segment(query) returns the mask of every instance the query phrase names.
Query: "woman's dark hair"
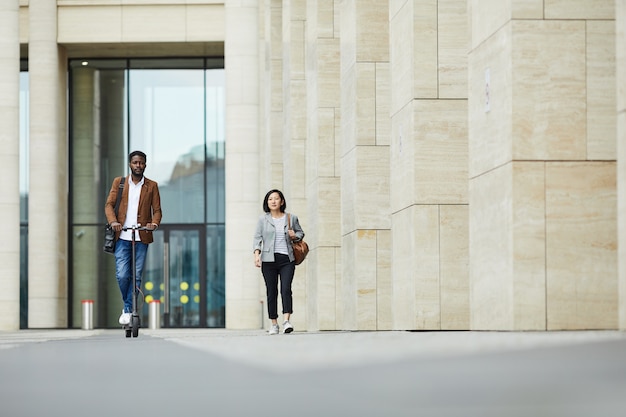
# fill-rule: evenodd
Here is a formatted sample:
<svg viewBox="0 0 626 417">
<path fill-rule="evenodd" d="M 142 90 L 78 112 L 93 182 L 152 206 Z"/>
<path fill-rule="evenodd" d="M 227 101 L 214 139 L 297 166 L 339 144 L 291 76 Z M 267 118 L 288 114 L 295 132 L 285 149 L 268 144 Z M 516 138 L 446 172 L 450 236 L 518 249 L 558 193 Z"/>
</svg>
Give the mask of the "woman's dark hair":
<svg viewBox="0 0 626 417">
<path fill-rule="evenodd" d="M 271 194 L 273 193 L 277 193 L 281 199 L 282 203 L 280 207 L 280 211 L 284 213 L 286 208 L 286 201 L 283 194 L 280 190 L 276 189 L 272 189 L 266 194 L 263 203 L 263 208 L 264 212 L 269 213 L 270 211 L 268 204 L 268 200 Z"/>
<path fill-rule="evenodd" d="M 134 156 L 139 156 L 143 158 L 145 163 L 146 161 L 147 163 L 147 157 L 145 153 L 137 150 L 130 153 L 129 155 L 128 162 L 129 160 L 129 164 Z"/>
</svg>

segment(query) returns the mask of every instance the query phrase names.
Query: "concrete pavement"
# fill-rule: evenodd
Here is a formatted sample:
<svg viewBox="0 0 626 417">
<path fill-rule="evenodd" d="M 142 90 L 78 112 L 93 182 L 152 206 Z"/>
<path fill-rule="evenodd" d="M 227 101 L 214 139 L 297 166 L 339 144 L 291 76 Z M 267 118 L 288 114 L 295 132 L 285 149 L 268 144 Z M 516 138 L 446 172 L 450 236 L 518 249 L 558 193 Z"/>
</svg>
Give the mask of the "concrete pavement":
<svg viewBox="0 0 626 417">
<path fill-rule="evenodd" d="M 124 338 L 122 330 L 27 330 L 16 332 L 0 332 L 0 415 L 4 417 L 39 416 L 112 416 L 120 414 L 138 416 L 214 415 L 219 416 L 273 416 L 286 413 L 302 416 L 534 416 L 626 416 L 626 333 L 614 331 L 548 332 L 297 332 L 287 335 L 270 336 L 260 330 L 241 331 L 218 329 L 142 329 L 138 338 Z"/>
</svg>

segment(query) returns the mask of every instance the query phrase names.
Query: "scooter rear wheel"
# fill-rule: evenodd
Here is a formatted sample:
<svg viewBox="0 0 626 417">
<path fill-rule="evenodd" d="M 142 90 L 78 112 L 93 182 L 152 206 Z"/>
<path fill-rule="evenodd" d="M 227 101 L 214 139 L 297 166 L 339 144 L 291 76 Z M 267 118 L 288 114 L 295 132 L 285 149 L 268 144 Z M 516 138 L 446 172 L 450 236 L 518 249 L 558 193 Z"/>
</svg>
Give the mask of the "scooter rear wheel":
<svg viewBox="0 0 626 417">
<path fill-rule="evenodd" d="M 130 338 L 131 336 L 131 329 L 126 329 L 125 332 L 125 336 L 126 338 Z"/>
</svg>

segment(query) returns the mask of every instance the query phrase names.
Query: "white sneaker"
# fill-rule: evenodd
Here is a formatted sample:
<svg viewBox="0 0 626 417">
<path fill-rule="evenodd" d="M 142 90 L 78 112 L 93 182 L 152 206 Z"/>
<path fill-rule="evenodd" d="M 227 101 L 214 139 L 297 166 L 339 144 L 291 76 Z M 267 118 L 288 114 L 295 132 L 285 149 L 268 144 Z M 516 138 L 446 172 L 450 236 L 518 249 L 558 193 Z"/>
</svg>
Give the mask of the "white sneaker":
<svg viewBox="0 0 626 417">
<path fill-rule="evenodd" d="M 122 313 L 119 318 L 119 324 L 122 325 L 126 325 L 130 323 L 131 318 L 131 314 L 129 313 L 124 312 L 124 310 L 122 310 Z"/>
<path fill-rule="evenodd" d="M 272 324 L 268 333 L 271 335 L 279 334 L 279 328 L 278 324 L 274 324 L 273 326 Z"/>
<path fill-rule="evenodd" d="M 283 332 L 286 333 L 291 333 L 294 329 L 290 322 L 287 319 L 283 324 Z"/>
</svg>

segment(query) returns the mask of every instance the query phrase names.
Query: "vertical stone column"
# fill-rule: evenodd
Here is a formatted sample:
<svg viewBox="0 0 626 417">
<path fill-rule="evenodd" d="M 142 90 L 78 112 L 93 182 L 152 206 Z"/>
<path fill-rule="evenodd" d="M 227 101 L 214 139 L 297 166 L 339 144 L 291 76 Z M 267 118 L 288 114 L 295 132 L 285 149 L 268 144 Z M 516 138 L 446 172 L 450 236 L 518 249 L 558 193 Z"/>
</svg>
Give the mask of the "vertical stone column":
<svg viewBox="0 0 626 417">
<path fill-rule="evenodd" d="M 306 38 L 307 126 L 307 140 L 305 149 L 308 211 L 307 226 L 307 238 L 311 251 L 307 259 L 307 322 L 309 330 L 337 330 L 337 299 L 341 273 L 341 201 L 339 152 L 340 140 L 340 91 L 339 0 L 307 0 Z"/>
<path fill-rule="evenodd" d="M 19 74 L 20 70 L 19 31 L 19 0 L 9 0 L 0 3 L 0 127 L 0 171 L 3 181 L 2 192 L 0 196 L 0 217 L 4 222 L 3 231 L 0 235 L 0 292 L 0 330 L 19 330 L 20 322 L 20 206 L 19 181 Z"/>
<path fill-rule="evenodd" d="M 469 58 L 469 128 L 471 328 L 477 330 L 525 330 L 608 329 L 617 327 L 617 237 L 615 140 L 614 43 L 614 2 L 529 2 L 516 0 L 493 7 L 494 3 L 469 0 L 471 44 Z"/>
<path fill-rule="evenodd" d="M 390 276 L 391 220 L 389 198 L 389 22 L 388 18 L 389 2 L 377 0 L 346 0 L 341 3 L 341 38 L 340 42 L 341 60 L 340 68 L 341 82 L 341 129 L 342 135 L 340 164 L 341 188 L 342 249 L 341 260 L 342 265 L 338 318 L 338 327 L 342 329 L 372 330 L 389 327 L 391 314 L 390 296 L 391 284 Z"/>
<path fill-rule="evenodd" d="M 283 9 L 282 0 L 265 0 L 262 14 L 264 27 L 262 44 L 264 49 L 262 57 L 263 65 L 262 72 L 263 80 L 260 84 L 262 113 L 261 128 L 261 144 L 259 152 L 260 163 L 263 168 L 260 173 L 261 178 L 260 189 L 265 192 L 276 186 L 282 187 L 283 179 L 283 160 L 282 156 L 283 138 L 283 124 L 284 120 L 283 111 L 283 43 L 282 39 L 283 19 Z"/>
<path fill-rule="evenodd" d="M 616 49 L 617 99 L 617 135 L 618 181 L 618 207 L 619 261 L 619 330 L 626 330 L 626 0 L 616 0 Z"/>
<path fill-rule="evenodd" d="M 226 97 L 226 170 L 225 174 L 226 208 L 226 327 L 233 329 L 259 328 L 260 324 L 259 311 L 259 271 L 253 266 L 252 237 L 260 211 L 262 197 L 259 186 L 259 83 L 259 2 L 255 0 L 225 0 L 226 25 L 225 41 Z"/>
<path fill-rule="evenodd" d="M 56 2 L 45 0 L 30 0 L 29 5 L 29 54 L 30 104 L 29 231 L 29 328 L 54 328 L 67 326 L 67 189 L 68 185 L 67 166 L 67 139 L 66 116 L 67 66 L 64 51 L 56 44 L 57 30 Z"/>
<path fill-rule="evenodd" d="M 283 139 L 282 149 L 283 183 L 283 191 L 287 200 L 287 210 L 298 215 L 302 227 L 306 234 L 309 230 L 306 199 L 305 148 L 307 141 L 307 128 L 305 62 L 305 44 L 306 0 L 283 0 L 282 20 L 283 88 L 283 127 L 282 131 Z M 305 292 L 308 262 L 304 262 L 296 268 L 296 275 L 293 282 L 293 293 L 294 315 L 291 320 L 295 327 L 302 327 L 306 322 L 306 296 Z"/>
<path fill-rule="evenodd" d="M 392 71 L 391 201 L 393 217 L 393 279 L 394 329 L 466 330 L 469 326 L 468 213 L 467 152 L 467 27 L 466 0 L 415 1 L 392 3 L 390 9 L 391 65 Z"/>
</svg>

